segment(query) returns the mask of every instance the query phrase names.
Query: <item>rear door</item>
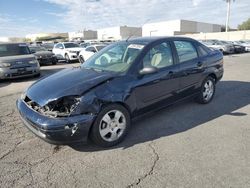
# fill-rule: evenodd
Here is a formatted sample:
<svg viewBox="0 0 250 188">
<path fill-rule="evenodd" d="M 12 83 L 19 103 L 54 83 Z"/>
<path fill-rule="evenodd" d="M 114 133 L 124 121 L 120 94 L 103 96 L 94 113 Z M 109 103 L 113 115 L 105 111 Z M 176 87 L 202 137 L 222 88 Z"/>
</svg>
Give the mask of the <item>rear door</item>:
<svg viewBox="0 0 250 188">
<path fill-rule="evenodd" d="M 178 58 L 178 62 L 180 66 L 180 91 L 178 91 L 184 94 L 184 95 L 188 95 L 194 93 L 197 88 L 202 77 L 202 72 L 204 71 L 203 64 L 203 63 L 199 57 L 198 54 L 196 47 L 193 41 L 183 40 L 174 40 L 174 43 Z"/>
</svg>

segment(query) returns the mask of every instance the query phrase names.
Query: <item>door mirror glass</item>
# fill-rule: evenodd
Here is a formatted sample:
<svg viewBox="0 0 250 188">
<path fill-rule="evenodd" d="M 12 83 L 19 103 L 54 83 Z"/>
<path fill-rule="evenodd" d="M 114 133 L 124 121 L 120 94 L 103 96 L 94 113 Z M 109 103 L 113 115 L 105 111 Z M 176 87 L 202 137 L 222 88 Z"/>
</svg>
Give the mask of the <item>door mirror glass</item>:
<svg viewBox="0 0 250 188">
<path fill-rule="evenodd" d="M 140 75 L 143 75 L 152 74 L 158 71 L 159 70 L 155 67 L 151 66 L 146 66 L 148 67 L 145 67 L 141 70 L 139 72 Z"/>
</svg>

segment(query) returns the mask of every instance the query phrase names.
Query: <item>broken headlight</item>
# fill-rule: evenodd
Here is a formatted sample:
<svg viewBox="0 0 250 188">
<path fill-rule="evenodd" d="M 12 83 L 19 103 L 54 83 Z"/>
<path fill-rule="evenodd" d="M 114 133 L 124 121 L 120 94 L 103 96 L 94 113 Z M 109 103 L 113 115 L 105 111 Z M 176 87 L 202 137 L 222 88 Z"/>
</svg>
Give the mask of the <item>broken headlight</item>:
<svg viewBox="0 0 250 188">
<path fill-rule="evenodd" d="M 53 117 L 66 117 L 72 115 L 72 114 L 77 107 L 81 100 L 82 99 L 78 96 L 66 96 L 50 102 L 46 105 L 39 109 L 39 112 L 45 115 Z"/>
</svg>

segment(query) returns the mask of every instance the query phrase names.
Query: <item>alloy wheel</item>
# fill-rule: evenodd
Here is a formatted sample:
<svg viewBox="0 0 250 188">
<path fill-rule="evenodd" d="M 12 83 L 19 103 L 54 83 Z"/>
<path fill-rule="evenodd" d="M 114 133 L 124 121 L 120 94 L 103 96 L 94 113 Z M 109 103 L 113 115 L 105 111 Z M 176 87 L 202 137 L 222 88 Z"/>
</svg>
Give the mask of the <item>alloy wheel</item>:
<svg viewBox="0 0 250 188">
<path fill-rule="evenodd" d="M 123 134 L 126 128 L 126 120 L 125 116 L 121 111 L 117 110 L 114 110 L 107 112 L 102 118 L 99 125 L 99 131 L 102 138 L 103 139 L 106 141 L 111 142 L 118 140 Z"/>
</svg>

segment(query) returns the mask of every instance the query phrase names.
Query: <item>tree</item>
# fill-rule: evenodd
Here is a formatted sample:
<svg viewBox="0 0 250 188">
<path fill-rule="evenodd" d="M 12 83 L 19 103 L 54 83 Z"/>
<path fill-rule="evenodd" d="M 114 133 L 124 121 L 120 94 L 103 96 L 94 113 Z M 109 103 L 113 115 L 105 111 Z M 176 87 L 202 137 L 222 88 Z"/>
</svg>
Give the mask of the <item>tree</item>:
<svg viewBox="0 0 250 188">
<path fill-rule="evenodd" d="M 249 19 L 242 23 L 243 24 L 238 25 L 238 30 L 250 30 L 250 17 Z"/>
</svg>

